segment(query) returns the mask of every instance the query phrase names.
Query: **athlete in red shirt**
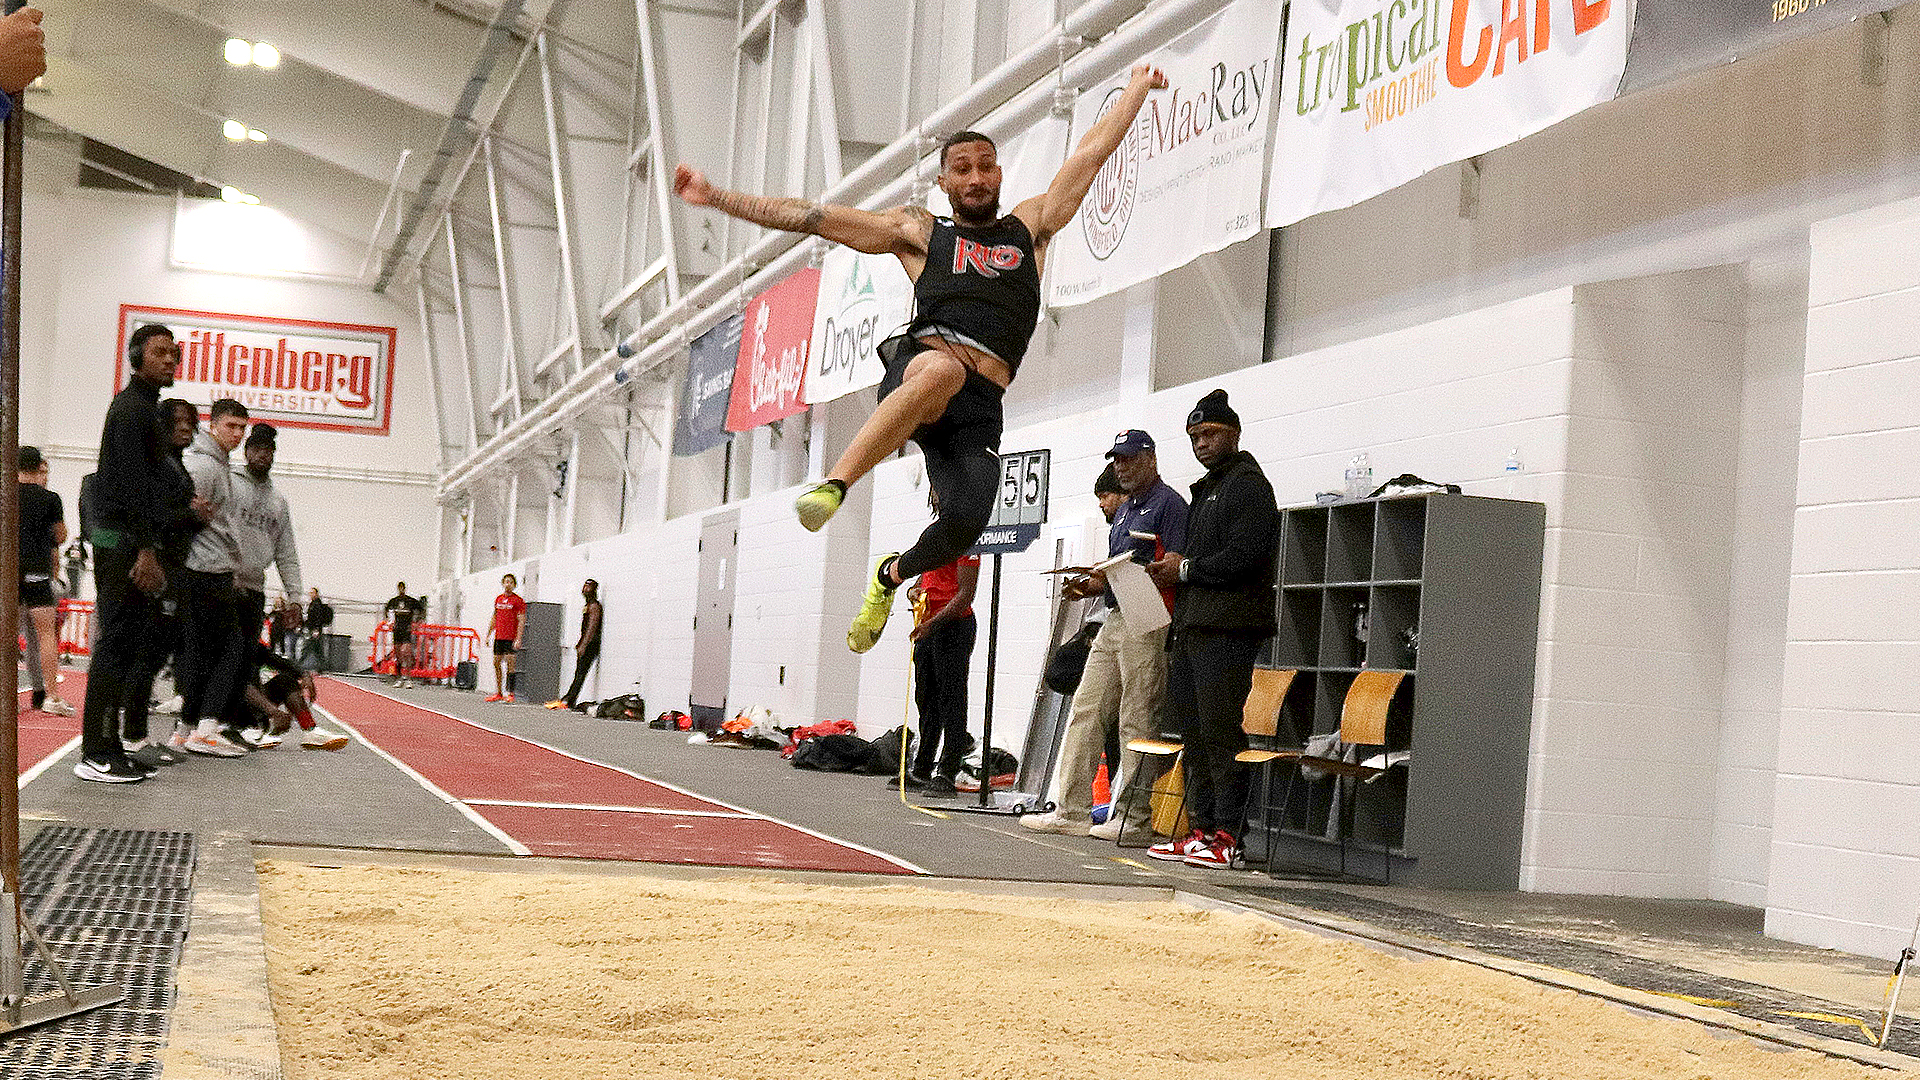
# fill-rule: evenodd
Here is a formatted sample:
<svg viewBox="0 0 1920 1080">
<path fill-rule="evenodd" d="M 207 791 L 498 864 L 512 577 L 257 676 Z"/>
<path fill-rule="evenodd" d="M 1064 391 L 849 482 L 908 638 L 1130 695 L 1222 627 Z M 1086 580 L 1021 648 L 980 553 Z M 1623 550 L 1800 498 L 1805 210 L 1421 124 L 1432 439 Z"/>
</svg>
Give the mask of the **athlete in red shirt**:
<svg viewBox="0 0 1920 1080">
<path fill-rule="evenodd" d="M 511 681 L 525 623 L 526 601 L 516 594 L 517 580 L 513 573 L 502 577 L 503 592 L 495 599 L 493 616 L 490 621 L 489 634 L 493 641 L 493 665 L 496 683 L 496 693 L 486 698 L 486 702 L 502 702 L 510 704 L 514 702 Z"/>
</svg>

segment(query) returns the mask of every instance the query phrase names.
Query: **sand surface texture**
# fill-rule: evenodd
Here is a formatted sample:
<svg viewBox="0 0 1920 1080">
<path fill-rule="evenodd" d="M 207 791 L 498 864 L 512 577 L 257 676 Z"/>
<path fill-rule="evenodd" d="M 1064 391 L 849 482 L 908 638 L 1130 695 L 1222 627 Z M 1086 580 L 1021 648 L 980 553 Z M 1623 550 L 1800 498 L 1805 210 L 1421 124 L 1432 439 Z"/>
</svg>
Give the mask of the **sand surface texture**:
<svg viewBox="0 0 1920 1080">
<path fill-rule="evenodd" d="M 910 887 L 822 887 L 754 877 L 701 881 L 374 868 L 326 869 L 263 862 L 261 900 L 274 1005 L 287 1080 L 642 1080 L 845 1080 L 862 1077 L 1169 1080 L 1450 1078 L 1484 1080 L 1868 1078 L 1878 1071 L 1801 1051 L 1781 1052 L 1456 962 L 1408 960 L 1291 931 L 1251 916 L 1201 912 L 1174 905 L 983 897 Z"/>
</svg>

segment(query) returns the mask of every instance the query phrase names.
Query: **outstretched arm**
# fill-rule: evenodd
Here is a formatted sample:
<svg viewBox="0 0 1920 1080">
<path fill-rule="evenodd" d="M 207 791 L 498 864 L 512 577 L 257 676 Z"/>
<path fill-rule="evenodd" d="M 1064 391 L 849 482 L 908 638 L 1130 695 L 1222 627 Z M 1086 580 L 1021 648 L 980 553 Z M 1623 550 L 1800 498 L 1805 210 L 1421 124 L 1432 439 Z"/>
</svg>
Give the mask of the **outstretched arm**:
<svg viewBox="0 0 1920 1080">
<path fill-rule="evenodd" d="M 675 193 L 692 205 L 712 207 L 734 217 L 770 228 L 815 235 L 869 254 L 903 254 L 924 252 L 931 225 L 931 215 L 922 208 L 908 206 L 877 212 L 795 198 L 758 197 L 721 188 L 710 183 L 702 173 L 683 163 L 676 167 L 674 182 Z"/>
<path fill-rule="evenodd" d="M 1045 194 L 1025 201 L 1015 211 L 1028 225 L 1038 245 L 1069 224 L 1102 166 L 1120 145 L 1150 91 L 1168 87 L 1168 81 L 1161 69 L 1142 62 L 1134 66 L 1129 82 L 1114 106 L 1089 129 L 1073 152 L 1066 160 Z"/>
</svg>

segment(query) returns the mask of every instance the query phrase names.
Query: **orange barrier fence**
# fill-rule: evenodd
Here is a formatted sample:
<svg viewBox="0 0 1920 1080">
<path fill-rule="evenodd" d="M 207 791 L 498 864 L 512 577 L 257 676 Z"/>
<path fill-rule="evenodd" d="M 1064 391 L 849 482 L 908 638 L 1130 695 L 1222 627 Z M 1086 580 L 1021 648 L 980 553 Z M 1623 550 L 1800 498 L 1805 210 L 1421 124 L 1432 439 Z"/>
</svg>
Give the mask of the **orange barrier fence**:
<svg viewBox="0 0 1920 1080">
<path fill-rule="evenodd" d="M 64 658 L 75 655 L 91 655 L 90 642 L 94 608 L 94 602 L 61 599 L 57 602 L 58 620 L 58 645 L 60 656 Z M 23 656 L 26 646 L 25 637 L 21 635 L 17 639 L 17 646 Z M 27 625 L 24 610 L 20 621 L 23 627 Z"/>
<path fill-rule="evenodd" d="M 413 629 L 413 657 L 405 677 L 434 680 L 452 679 L 460 662 L 477 661 L 481 637 L 471 628 L 431 624 L 416 624 Z M 396 654 L 392 641 L 390 622 L 382 621 L 370 637 L 374 672 L 390 675 L 395 674 Z"/>
</svg>

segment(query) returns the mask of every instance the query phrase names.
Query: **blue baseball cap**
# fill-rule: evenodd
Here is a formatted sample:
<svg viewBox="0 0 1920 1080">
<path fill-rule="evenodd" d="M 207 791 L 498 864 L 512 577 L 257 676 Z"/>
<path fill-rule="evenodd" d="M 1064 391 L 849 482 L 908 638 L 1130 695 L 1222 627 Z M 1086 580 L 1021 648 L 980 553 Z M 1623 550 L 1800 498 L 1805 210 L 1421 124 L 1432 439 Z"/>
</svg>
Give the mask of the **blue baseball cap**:
<svg viewBox="0 0 1920 1080">
<path fill-rule="evenodd" d="M 1145 430 L 1131 429 L 1121 432 L 1115 437 L 1114 444 L 1105 454 L 1106 458 L 1127 457 L 1155 450 L 1155 441 Z"/>
</svg>

